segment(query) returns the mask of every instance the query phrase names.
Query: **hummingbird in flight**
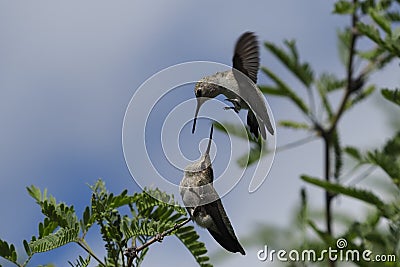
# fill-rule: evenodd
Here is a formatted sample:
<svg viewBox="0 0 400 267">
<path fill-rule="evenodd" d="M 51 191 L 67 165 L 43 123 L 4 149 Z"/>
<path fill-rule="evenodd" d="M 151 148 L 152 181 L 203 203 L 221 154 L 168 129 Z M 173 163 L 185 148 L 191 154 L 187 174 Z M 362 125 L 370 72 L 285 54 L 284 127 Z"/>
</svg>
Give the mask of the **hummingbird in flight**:
<svg viewBox="0 0 400 267">
<path fill-rule="evenodd" d="M 232 226 L 223 206 L 220 198 L 213 185 L 213 171 L 210 156 L 210 150 L 213 131 L 213 125 L 210 131 L 209 143 L 205 152 L 198 161 L 191 164 L 186 167 L 184 172 L 184 176 L 180 184 L 179 190 L 184 204 L 191 218 L 202 228 L 206 228 L 215 240 L 224 248 L 229 251 L 234 253 L 239 252 L 243 255 L 245 255 L 245 251 L 239 242 L 235 234 Z"/>
<path fill-rule="evenodd" d="M 265 127 L 272 136 L 275 133 L 270 120 L 265 102 L 264 96 L 256 85 L 257 81 L 257 75 L 260 63 L 259 54 L 259 48 L 256 35 L 252 32 L 245 32 L 239 38 L 235 46 L 233 58 L 233 69 L 226 71 L 217 73 L 213 75 L 205 77 L 196 83 L 194 91 L 197 101 L 197 105 L 193 124 L 192 133 L 194 133 L 198 114 L 201 106 L 204 102 L 221 94 L 225 96 L 227 101 L 230 101 L 234 107 L 225 107 L 225 109 L 232 109 L 237 113 L 242 109 L 247 109 L 247 124 L 251 133 L 258 139 L 260 131 L 263 140 L 267 139 Z"/>
</svg>

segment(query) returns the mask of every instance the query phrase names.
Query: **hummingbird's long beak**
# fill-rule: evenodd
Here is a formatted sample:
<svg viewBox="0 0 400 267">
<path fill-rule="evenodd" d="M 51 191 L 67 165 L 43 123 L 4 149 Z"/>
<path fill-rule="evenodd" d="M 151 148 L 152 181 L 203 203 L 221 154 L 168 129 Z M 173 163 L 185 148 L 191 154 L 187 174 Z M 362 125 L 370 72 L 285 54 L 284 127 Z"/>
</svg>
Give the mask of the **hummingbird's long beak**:
<svg viewBox="0 0 400 267">
<path fill-rule="evenodd" d="M 209 140 L 205 154 L 205 155 L 209 155 L 211 145 L 213 132 L 213 124 L 212 124 L 210 132 Z"/>
<path fill-rule="evenodd" d="M 204 170 L 210 167 L 211 167 L 210 151 L 211 147 L 213 131 L 213 124 L 212 124 L 210 132 L 210 134 L 207 147 L 205 152 L 202 157 L 201 164 L 201 170 Z"/>
<path fill-rule="evenodd" d="M 197 98 L 197 103 L 194 119 L 192 130 L 192 134 L 194 134 L 197 120 L 197 118 L 201 105 L 205 102 L 206 98 L 200 97 Z"/>
</svg>

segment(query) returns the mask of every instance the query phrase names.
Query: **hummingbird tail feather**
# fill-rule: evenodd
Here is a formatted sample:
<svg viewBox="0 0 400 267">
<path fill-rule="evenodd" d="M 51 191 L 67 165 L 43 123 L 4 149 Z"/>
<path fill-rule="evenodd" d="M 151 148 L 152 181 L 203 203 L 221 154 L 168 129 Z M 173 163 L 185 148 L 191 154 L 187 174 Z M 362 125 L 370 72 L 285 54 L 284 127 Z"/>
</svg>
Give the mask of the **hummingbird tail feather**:
<svg viewBox="0 0 400 267">
<path fill-rule="evenodd" d="M 212 229 L 208 229 L 210 233 L 217 242 L 225 249 L 233 253 L 239 252 L 243 255 L 245 255 L 246 254 L 243 248 L 239 242 L 236 238 L 233 238 L 229 235 L 222 235 L 217 232 L 213 231 Z"/>
<path fill-rule="evenodd" d="M 250 110 L 249 109 L 247 116 L 247 124 L 249 127 L 250 132 L 257 138 L 259 137 L 259 129 L 260 127 L 256 117 L 255 117 L 254 113 Z"/>
</svg>

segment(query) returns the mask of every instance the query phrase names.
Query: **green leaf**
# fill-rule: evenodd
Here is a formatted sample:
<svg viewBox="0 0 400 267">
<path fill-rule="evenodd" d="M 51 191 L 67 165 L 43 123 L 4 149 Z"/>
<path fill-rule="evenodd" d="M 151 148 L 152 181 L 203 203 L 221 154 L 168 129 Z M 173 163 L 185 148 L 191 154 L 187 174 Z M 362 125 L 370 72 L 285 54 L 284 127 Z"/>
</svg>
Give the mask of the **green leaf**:
<svg viewBox="0 0 400 267">
<path fill-rule="evenodd" d="M 177 237 L 185 246 L 191 253 L 194 257 L 199 265 L 203 267 L 212 267 L 212 266 L 209 261 L 209 258 L 205 255 L 207 254 L 207 250 L 204 244 L 205 243 L 203 243 L 199 241 L 199 237 L 195 230 L 194 230 L 193 226 L 185 226 L 178 229 L 175 234 Z"/>
<path fill-rule="evenodd" d="M 376 88 L 375 85 L 370 85 L 365 89 L 356 94 L 353 98 L 348 101 L 346 106 L 345 109 L 347 110 L 359 103 L 360 103 L 368 97 L 374 92 Z"/>
<path fill-rule="evenodd" d="M 370 25 L 360 22 L 358 22 L 356 26 L 357 26 L 358 31 L 362 34 L 366 36 L 373 41 L 379 45 L 384 45 L 384 41 L 381 38 L 378 30 L 374 26 Z"/>
<path fill-rule="evenodd" d="M 0 239 L 0 256 L 18 265 L 17 260 L 17 253 L 13 244 L 9 244 L 5 241 Z"/>
<path fill-rule="evenodd" d="M 237 163 L 241 168 L 245 168 L 252 164 L 256 162 L 260 159 L 261 155 L 261 148 L 258 146 L 254 147 L 252 147 L 248 153 L 246 153 L 237 159 Z"/>
<path fill-rule="evenodd" d="M 390 217 L 392 213 L 392 207 L 386 204 L 377 196 L 371 192 L 366 190 L 359 189 L 352 187 L 346 187 L 339 184 L 327 182 L 320 179 L 311 177 L 306 175 L 301 175 L 301 179 L 307 182 L 323 188 L 331 192 L 345 195 L 354 198 L 358 199 L 362 201 L 373 205 L 379 210 L 380 210 L 385 217 Z"/>
<path fill-rule="evenodd" d="M 377 61 L 378 59 L 385 51 L 386 50 L 381 47 L 375 47 L 373 48 L 368 50 L 362 51 L 358 50 L 357 52 L 357 55 L 364 59 L 371 61 Z"/>
<path fill-rule="evenodd" d="M 70 228 L 72 229 L 64 228 L 59 228 L 54 234 L 50 234 L 40 239 L 35 240 L 30 242 L 29 245 L 30 249 L 32 253 L 39 253 L 51 250 L 59 247 L 71 242 L 77 242 L 78 238 L 79 228 Z"/>
<path fill-rule="evenodd" d="M 146 248 L 141 251 L 141 254 L 140 252 L 137 258 L 136 256 L 136 265 L 133 266 L 141 266 L 141 264 L 143 261 L 148 251 L 149 251 L 149 247 Z"/>
<path fill-rule="evenodd" d="M 400 188 L 400 161 L 398 158 L 385 154 L 384 152 L 374 151 L 375 152 L 370 152 L 367 154 L 367 158 L 368 162 L 378 166 L 385 171 L 396 185 Z"/>
<path fill-rule="evenodd" d="M 121 227 L 121 231 L 124 235 L 124 238 L 127 240 L 133 237 L 144 236 L 153 236 L 158 233 L 157 228 L 157 222 L 156 222 L 149 220 L 138 220 L 138 219 L 130 221 L 127 217 L 125 217 L 122 223 Z"/>
<path fill-rule="evenodd" d="M 367 153 L 366 160 L 367 162 L 378 166 L 387 173 L 397 187 L 400 188 L 400 130 L 394 137 L 387 141 L 385 145 L 382 149 L 378 150 L 371 151 Z"/>
<path fill-rule="evenodd" d="M 308 201 L 306 189 L 303 187 L 300 192 L 301 199 L 301 203 L 296 217 L 296 222 L 300 227 L 302 231 L 305 231 L 305 229 L 308 219 Z"/>
<path fill-rule="evenodd" d="M 362 161 L 362 156 L 359 150 L 358 149 L 358 148 L 350 146 L 346 146 L 348 147 L 345 147 L 343 151 L 350 156 L 355 159 L 359 161 Z"/>
<path fill-rule="evenodd" d="M 284 91 L 289 98 L 293 101 L 298 108 L 306 114 L 308 115 L 309 113 L 309 108 L 297 94 L 295 94 L 293 90 L 288 87 L 282 80 L 275 75 L 272 71 L 265 67 L 261 67 L 261 70 L 270 78 L 276 83 L 279 89 L 280 90 Z"/>
<path fill-rule="evenodd" d="M 388 34 L 390 35 L 391 33 L 391 27 L 390 23 L 385 17 L 378 13 L 379 12 L 372 8 L 370 8 L 369 13 L 369 14 L 374 21 Z"/>
<path fill-rule="evenodd" d="M 343 79 L 339 79 L 336 75 L 329 73 L 323 73 L 319 79 L 317 83 L 317 86 L 320 87 L 321 90 L 328 93 L 344 88 L 346 84 L 346 81 Z"/>
<path fill-rule="evenodd" d="M 221 131 L 224 132 L 230 136 L 235 136 L 246 140 L 249 139 L 249 135 L 246 130 L 243 126 L 225 122 L 221 124 L 215 121 L 214 126 L 216 129 Z"/>
<path fill-rule="evenodd" d="M 328 115 L 329 120 L 330 119 L 334 116 L 333 115 L 332 107 L 328 99 L 327 94 L 331 91 L 333 91 L 339 89 L 342 85 L 343 87 L 343 83 L 340 83 L 338 79 L 332 74 L 323 73 L 319 79 L 317 80 L 316 85 L 317 90 L 321 99 L 322 104 L 325 110 Z"/>
<path fill-rule="evenodd" d="M 400 27 L 395 27 L 392 32 L 392 40 L 396 42 L 397 41 L 400 39 Z"/>
<path fill-rule="evenodd" d="M 52 220 L 47 217 L 48 218 L 45 218 L 43 222 L 44 223 L 40 222 L 38 227 L 39 231 L 38 239 L 39 238 L 41 238 L 54 232 L 54 231 L 59 225 L 56 221 Z"/>
<path fill-rule="evenodd" d="M 349 53 L 351 41 L 351 35 L 352 37 L 351 29 L 347 26 L 345 29 L 337 31 L 338 41 L 337 46 L 341 63 L 345 66 L 347 66 L 348 65 Z"/>
<path fill-rule="evenodd" d="M 265 47 L 277 57 L 296 77 L 297 77 L 308 89 L 313 81 L 313 71 L 308 63 L 299 63 L 298 53 L 295 41 L 294 40 L 288 41 L 287 39 L 284 43 L 288 49 L 289 49 L 290 53 L 285 52 L 283 49 L 277 46 L 270 42 L 265 42 Z"/>
<path fill-rule="evenodd" d="M 260 138 L 256 139 L 249 131 L 249 130 L 246 126 L 245 131 L 242 126 L 237 125 L 229 123 L 225 123 L 221 124 L 215 121 L 214 124 L 215 128 L 222 131 L 226 133 L 230 136 L 236 136 L 243 139 L 250 140 L 252 145 L 249 152 L 241 156 L 237 160 L 237 162 L 240 167 L 244 168 L 256 162 L 260 159 L 261 155 L 260 150 L 262 146 L 262 142 L 263 142 Z"/>
<path fill-rule="evenodd" d="M 400 106 L 400 91 L 399 89 L 391 90 L 386 88 L 381 90 L 381 93 L 384 98 Z"/>
<path fill-rule="evenodd" d="M 280 122 L 279 120 L 279 125 L 283 127 L 295 129 L 299 129 L 310 130 L 310 126 L 308 124 L 304 123 L 298 122 L 287 120 L 281 120 Z"/>
<path fill-rule="evenodd" d="M 126 241 L 131 238 L 146 237 L 150 237 L 174 228 L 175 225 L 180 223 L 187 219 L 186 217 L 187 213 L 185 209 L 176 205 L 172 197 L 157 189 L 146 189 L 141 193 L 136 193 L 134 196 L 134 204 L 136 204 L 137 210 L 137 216 L 131 219 L 126 216 L 122 218 L 122 224 L 121 231 L 124 235 Z M 199 237 L 192 226 L 184 226 L 171 232 L 170 235 L 175 234 L 182 243 L 186 246 L 200 266 L 211 266 L 209 260 L 206 256 L 207 251 L 204 244 L 198 240 Z M 140 253 L 143 256 L 146 254 Z M 142 261 L 143 257 L 139 260 Z"/>
<path fill-rule="evenodd" d="M 30 249 L 29 244 L 27 240 L 23 240 L 23 243 L 24 249 L 27 255 L 30 256 L 32 255 L 32 253 Z"/>
<path fill-rule="evenodd" d="M 44 223 L 39 225 L 39 238 L 47 234 L 52 232 L 57 226 L 69 228 L 75 228 L 79 223 L 76 215 L 73 206 L 69 206 L 64 203 L 57 203 L 55 198 L 52 196 L 47 197 L 47 189 L 43 189 L 43 194 L 37 187 L 33 186 L 27 187 L 28 193 L 35 199 L 38 205 L 42 208 L 42 212 L 46 217 Z"/>
<path fill-rule="evenodd" d="M 282 90 L 278 87 L 269 86 L 265 85 L 260 85 L 258 86 L 261 92 L 265 94 L 273 95 L 278 96 L 288 96 L 287 92 Z"/>
<path fill-rule="evenodd" d="M 37 202 L 38 203 L 42 201 L 42 197 L 41 192 L 39 188 L 34 186 L 34 185 L 29 186 L 31 187 L 26 187 L 27 190 L 30 196 L 36 200 Z"/>
<path fill-rule="evenodd" d="M 344 15 L 345 14 L 350 14 L 354 13 L 355 8 L 354 7 L 352 3 L 352 2 L 347 1 L 343 0 L 340 0 L 335 3 L 333 13 L 338 14 Z"/>
<path fill-rule="evenodd" d="M 390 11 L 386 13 L 386 17 L 389 18 L 387 19 L 393 22 L 400 22 L 400 13 L 397 11 Z"/>
<path fill-rule="evenodd" d="M 323 231 L 319 229 L 315 223 L 313 221 L 309 220 L 308 223 L 310 226 L 315 232 L 324 242 L 326 244 L 333 247 L 335 243 L 335 239 L 330 235 L 326 232 Z"/>
<path fill-rule="evenodd" d="M 69 264 L 74 267 L 74 266 L 77 267 L 85 267 L 89 266 L 90 260 L 90 255 L 88 255 L 85 260 L 82 256 L 78 256 L 80 257 L 76 260 L 76 263 L 71 263 L 73 262 L 68 261 Z"/>
<path fill-rule="evenodd" d="M 84 211 L 82 217 L 82 218 L 80 221 L 80 223 L 82 231 L 87 232 L 91 226 L 92 226 L 95 221 L 95 216 L 92 216 L 90 208 L 87 206 Z"/>
</svg>

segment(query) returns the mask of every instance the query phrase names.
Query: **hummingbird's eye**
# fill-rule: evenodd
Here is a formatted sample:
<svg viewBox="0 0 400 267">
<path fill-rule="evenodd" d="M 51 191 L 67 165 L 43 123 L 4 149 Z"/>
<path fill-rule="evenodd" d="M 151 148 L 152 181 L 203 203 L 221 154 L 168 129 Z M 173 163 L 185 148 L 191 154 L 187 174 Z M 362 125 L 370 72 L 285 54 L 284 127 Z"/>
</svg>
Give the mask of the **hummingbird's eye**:
<svg viewBox="0 0 400 267">
<path fill-rule="evenodd" d="M 196 93 L 196 97 L 201 97 L 202 95 L 202 94 L 201 90 L 196 90 L 195 95 Z"/>
</svg>

